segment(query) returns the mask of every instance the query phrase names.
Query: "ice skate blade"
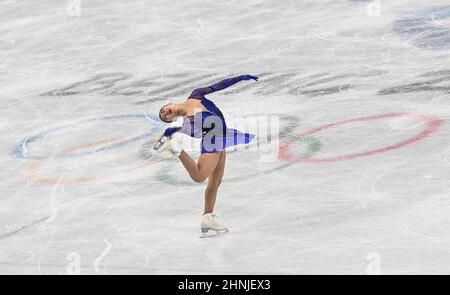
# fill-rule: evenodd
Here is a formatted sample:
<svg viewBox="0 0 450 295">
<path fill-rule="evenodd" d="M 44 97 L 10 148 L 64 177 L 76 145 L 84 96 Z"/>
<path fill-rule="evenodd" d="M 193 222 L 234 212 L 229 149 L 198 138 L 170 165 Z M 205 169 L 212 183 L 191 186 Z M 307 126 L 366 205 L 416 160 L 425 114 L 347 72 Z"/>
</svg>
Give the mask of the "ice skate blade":
<svg viewBox="0 0 450 295">
<path fill-rule="evenodd" d="M 159 152 L 160 151 L 164 151 L 168 144 L 169 137 L 165 136 L 162 136 L 158 141 L 154 143 L 153 148 L 155 150 Z"/>
<path fill-rule="evenodd" d="M 216 237 L 221 236 L 228 233 L 229 231 L 228 229 L 217 231 L 205 229 L 202 228 L 202 234 L 199 238 L 203 239 L 204 238 L 212 238 Z M 211 231 L 209 234 L 208 231 Z"/>
</svg>

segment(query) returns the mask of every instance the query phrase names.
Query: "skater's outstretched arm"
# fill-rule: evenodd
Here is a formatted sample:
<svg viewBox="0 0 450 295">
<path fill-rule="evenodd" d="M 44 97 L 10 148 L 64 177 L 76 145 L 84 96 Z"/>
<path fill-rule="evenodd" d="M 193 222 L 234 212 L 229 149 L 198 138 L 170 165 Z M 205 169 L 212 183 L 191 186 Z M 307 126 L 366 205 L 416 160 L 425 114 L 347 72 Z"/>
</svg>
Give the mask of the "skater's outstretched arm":
<svg viewBox="0 0 450 295">
<path fill-rule="evenodd" d="M 205 95 L 218 91 L 222 90 L 231 86 L 243 80 L 248 80 L 252 79 L 256 81 L 258 80 L 258 77 L 250 75 L 243 75 L 235 77 L 226 79 L 225 79 L 215 84 L 208 86 L 209 87 L 198 88 L 193 91 L 189 97 L 190 98 L 202 99 L 204 96 Z"/>
</svg>

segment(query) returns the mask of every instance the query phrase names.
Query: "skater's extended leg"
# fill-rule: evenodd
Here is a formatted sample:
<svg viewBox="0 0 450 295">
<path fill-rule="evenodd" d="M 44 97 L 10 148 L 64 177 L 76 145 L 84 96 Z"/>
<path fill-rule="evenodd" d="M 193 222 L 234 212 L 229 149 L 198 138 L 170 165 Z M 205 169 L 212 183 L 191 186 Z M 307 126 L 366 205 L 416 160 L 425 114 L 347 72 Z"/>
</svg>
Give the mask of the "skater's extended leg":
<svg viewBox="0 0 450 295">
<path fill-rule="evenodd" d="M 205 191 L 205 197 L 204 214 L 211 213 L 213 212 L 216 200 L 217 193 L 223 177 L 224 173 L 226 155 L 226 151 L 222 151 L 218 162 L 215 168 L 211 174 L 208 179 L 208 183 L 207 187 Z"/>
<path fill-rule="evenodd" d="M 205 153 L 201 154 L 197 163 L 184 151 L 182 151 L 179 156 L 179 158 L 183 165 L 186 169 L 193 180 L 197 182 L 202 182 L 207 179 L 216 167 L 220 157 L 221 152 L 209 153 Z"/>
</svg>

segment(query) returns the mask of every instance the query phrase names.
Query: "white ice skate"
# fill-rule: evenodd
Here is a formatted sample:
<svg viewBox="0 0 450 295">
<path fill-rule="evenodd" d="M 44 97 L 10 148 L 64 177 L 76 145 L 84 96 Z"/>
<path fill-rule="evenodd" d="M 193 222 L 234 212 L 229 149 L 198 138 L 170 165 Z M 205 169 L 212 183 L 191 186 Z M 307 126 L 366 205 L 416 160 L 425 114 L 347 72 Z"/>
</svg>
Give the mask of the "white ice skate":
<svg viewBox="0 0 450 295">
<path fill-rule="evenodd" d="M 173 135 L 169 137 L 165 136 L 162 136 L 153 146 L 156 151 L 159 152 L 166 150 L 170 151 L 173 155 L 179 156 L 181 153 L 182 149 L 180 141 L 181 139 L 179 134 L 175 133 Z"/>
<path fill-rule="evenodd" d="M 226 225 L 221 224 L 216 220 L 217 216 L 213 214 L 209 213 L 202 215 L 201 223 L 200 223 L 202 234 L 201 238 L 211 237 L 226 233 L 229 231 Z M 213 231 L 213 233 L 208 233 L 209 231 Z"/>
</svg>

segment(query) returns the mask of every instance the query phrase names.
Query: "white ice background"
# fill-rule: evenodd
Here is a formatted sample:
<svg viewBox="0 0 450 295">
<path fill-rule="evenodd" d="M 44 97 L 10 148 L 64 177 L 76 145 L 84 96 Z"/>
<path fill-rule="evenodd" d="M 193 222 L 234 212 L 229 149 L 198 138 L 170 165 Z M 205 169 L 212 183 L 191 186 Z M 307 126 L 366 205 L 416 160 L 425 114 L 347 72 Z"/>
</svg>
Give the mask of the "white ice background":
<svg viewBox="0 0 450 295">
<path fill-rule="evenodd" d="M 252 0 L 248 1 L 130 1 L 2 0 L 0 6 L 0 274 L 330 274 L 405 273 L 450 274 L 450 50 L 449 1 Z M 150 161 L 140 153 L 147 140 L 165 128 L 152 119 L 165 102 L 182 102 L 193 89 L 242 73 L 260 76 L 259 82 L 245 81 L 210 97 L 232 121 L 243 122 L 241 118 L 271 114 L 280 118 L 280 141 L 291 141 L 288 150 L 294 160 L 307 154 L 307 143 L 295 140 L 300 133 L 325 125 L 348 119 L 390 113 L 406 115 L 351 122 L 310 134 L 321 146 L 310 157 L 336 159 L 323 162 L 298 162 L 280 158 L 273 162 L 263 162 L 255 151 L 237 151 L 228 153 L 224 181 L 219 191 L 216 209 L 221 221 L 230 227 L 229 235 L 199 240 L 204 184 L 193 184 L 178 160 Z M 416 141 L 394 149 L 349 159 L 338 159 L 343 155 L 362 153 L 397 144 L 426 130 L 426 121 L 408 114 L 419 114 L 440 124 L 435 131 Z"/>
</svg>

